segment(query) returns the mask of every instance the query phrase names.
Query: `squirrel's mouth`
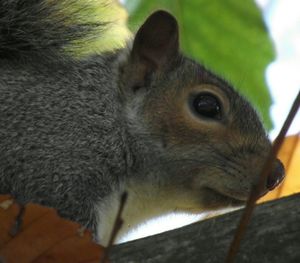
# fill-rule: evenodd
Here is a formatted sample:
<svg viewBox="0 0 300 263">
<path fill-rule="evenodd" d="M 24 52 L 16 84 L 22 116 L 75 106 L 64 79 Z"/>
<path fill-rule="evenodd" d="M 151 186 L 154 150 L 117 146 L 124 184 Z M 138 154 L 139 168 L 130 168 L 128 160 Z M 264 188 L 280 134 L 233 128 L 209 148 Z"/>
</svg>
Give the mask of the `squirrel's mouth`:
<svg viewBox="0 0 300 263">
<path fill-rule="evenodd" d="M 204 194 L 202 200 L 205 207 L 209 209 L 217 209 L 221 208 L 232 207 L 243 206 L 248 198 L 246 197 L 241 198 L 239 195 L 227 194 L 226 194 L 215 189 L 208 187 L 207 186 L 204 190 Z"/>
</svg>

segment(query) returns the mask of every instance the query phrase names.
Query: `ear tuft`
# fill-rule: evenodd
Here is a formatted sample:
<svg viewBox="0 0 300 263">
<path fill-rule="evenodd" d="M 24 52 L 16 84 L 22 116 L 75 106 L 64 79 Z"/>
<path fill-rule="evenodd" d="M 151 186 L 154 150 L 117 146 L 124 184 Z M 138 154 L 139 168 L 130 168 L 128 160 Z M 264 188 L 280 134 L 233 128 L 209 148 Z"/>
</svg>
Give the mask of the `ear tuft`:
<svg viewBox="0 0 300 263">
<path fill-rule="evenodd" d="M 176 19 L 169 13 L 165 11 L 160 10 L 155 12 L 151 15 L 148 18 L 138 31 L 135 38 L 132 51 L 132 55 L 133 59 L 139 62 L 145 63 L 154 68 L 158 68 L 164 65 L 178 55 L 179 44 L 178 37 L 179 39 L 178 26 Z"/>
</svg>

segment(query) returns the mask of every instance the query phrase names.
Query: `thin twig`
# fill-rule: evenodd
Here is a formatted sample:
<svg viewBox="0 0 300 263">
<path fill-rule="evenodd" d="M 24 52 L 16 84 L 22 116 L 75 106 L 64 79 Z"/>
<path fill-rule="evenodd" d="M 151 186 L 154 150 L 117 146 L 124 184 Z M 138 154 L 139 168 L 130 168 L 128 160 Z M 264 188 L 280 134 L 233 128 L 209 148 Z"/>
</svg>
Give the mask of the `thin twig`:
<svg viewBox="0 0 300 263">
<path fill-rule="evenodd" d="M 13 238 L 14 237 L 19 233 L 23 222 L 23 218 L 25 213 L 25 209 L 26 209 L 24 204 L 18 204 L 20 208 L 20 209 L 17 215 L 13 225 L 11 229 L 10 230 L 10 234 Z"/>
<path fill-rule="evenodd" d="M 121 195 L 119 208 L 118 210 L 114 224 L 110 237 L 108 244 L 104 251 L 103 255 L 101 258 L 100 263 L 104 263 L 108 260 L 108 256 L 112 246 L 115 240 L 117 235 L 123 224 L 123 221 L 121 217 L 127 200 L 128 195 L 127 192 L 125 192 Z"/>
<path fill-rule="evenodd" d="M 257 200 L 259 198 L 259 194 L 263 188 L 265 182 L 271 170 L 272 165 L 281 146 L 288 130 L 298 110 L 300 103 L 300 92 L 299 92 L 284 123 L 280 132 L 273 144 L 271 151 L 269 152 L 268 157 L 263 167 L 259 181 L 258 185 L 252 189 L 251 193 L 249 197 L 243 214 L 237 228 L 232 242 L 229 249 L 225 263 L 233 263 L 237 254 L 242 239 L 245 233 L 246 229 L 248 225 Z"/>
</svg>

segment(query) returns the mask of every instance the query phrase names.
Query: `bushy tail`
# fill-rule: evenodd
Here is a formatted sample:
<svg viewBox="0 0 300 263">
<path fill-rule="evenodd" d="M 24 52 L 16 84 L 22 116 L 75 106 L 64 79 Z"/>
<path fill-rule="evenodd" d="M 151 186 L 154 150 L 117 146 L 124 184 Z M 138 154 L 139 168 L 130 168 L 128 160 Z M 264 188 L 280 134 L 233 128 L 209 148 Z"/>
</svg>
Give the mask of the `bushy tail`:
<svg viewBox="0 0 300 263">
<path fill-rule="evenodd" d="M 97 1 L 85 0 L 0 0 L 0 58 L 15 57 L 30 55 L 33 53 L 39 53 L 44 55 L 54 53 L 61 53 L 66 51 L 71 44 L 73 49 L 69 49 L 74 51 L 76 47 L 82 45 L 84 41 L 98 35 L 99 37 L 99 31 L 103 31 L 108 24 L 104 22 L 98 22 L 99 18 L 95 17 L 95 5 Z"/>
</svg>

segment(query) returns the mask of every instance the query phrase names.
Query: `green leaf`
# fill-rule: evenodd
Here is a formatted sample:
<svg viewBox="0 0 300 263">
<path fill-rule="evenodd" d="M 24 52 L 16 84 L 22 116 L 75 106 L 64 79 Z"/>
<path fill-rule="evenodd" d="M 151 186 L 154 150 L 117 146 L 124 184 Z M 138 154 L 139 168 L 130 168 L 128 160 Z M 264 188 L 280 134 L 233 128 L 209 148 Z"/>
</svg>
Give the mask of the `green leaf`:
<svg viewBox="0 0 300 263">
<path fill-rule="evenodd" d="M 252 0 L 190 0 L 186 1 L 180 0 L 131 0 L 126 4 L 130 15 L 129 25 L 131 29 L 136 30 L 150 13 L 158 9 L 164 9 L 169 11 L 177 17 L 180 28 L 181 38 L 181 46 L 184 53 L 198 61 L 222 76 L 230 82 L 244 95 L 250 100 L 260 113 L 267 128 L 271 129 L 272 125 L 269 114 L 269 109 L 271 105 L 271 99 L 265 81 L 265 68 L 274 58 L 274 54 L 273 47 L 262 18 L 261 12 Z"/>
</svg>

